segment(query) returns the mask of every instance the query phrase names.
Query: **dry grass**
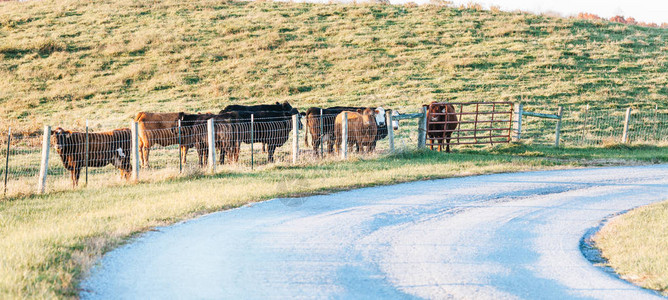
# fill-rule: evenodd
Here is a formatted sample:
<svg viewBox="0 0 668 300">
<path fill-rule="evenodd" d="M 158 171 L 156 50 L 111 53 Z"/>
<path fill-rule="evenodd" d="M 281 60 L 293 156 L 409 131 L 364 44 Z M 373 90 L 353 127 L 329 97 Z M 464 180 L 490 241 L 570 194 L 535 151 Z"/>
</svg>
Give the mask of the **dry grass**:
<svg viewBox="0 0 668 300">
<path fill-rule="evenodd" d="M 305 163 L 295 166 L 285 163 L 265 166 L 254 171 L 246 170 L 220 169 L 218 174 L 212 176 L 199 173 L 176 177 L 168 170 L 159 170 L 145 176 L 142 184 L 106 183 L 68 191 L 55 192 L 45 195 L 17 196 L 0 202 L 0 298 L 68 298 L 77 296 L 77 284 L 90 266 L 105 252 L 124 242 L 128 237 L 156 226 L 169 224 L 201 214 L 239 206 L 248 203 L 277 197 L 300 196 L 324 193 L 353 188 L 419 180 L 492 173 L 561 168 L 594 165 L 613 165 L 668 161 L 668 151 L 661 147 L 599 148 L 577 148 L 569 149 L 520 145 L 505 145 L 478 150 L 456 149 L 454 153 L 448 154 L 432 152 L 403 152 L 389 156 L 372 157 L 366 156 L 355 157 L 350 161 L 331 160 Z"/>
<path fill-rule="evenodd" d="M 659 291 L 668 297 L 668 221 L 668 202 L 663 202 L 635 209 L 613 219 L 597 233 L 594 239 L 597 246 L 601 251 L 602 255 L 621 277 L 642 287 Z"/>
<path fill-rule="evenodd" d="M 19 131 L 33 131 L 46 123 L 56 126 L 80 123 L 85 119 L 97 120 L 105 128 L 124 126 L 137 111 L 215 111 L 230 103 L 252 103 L 288 100 L 303 109 L 314 105 L 353 104 L 383 105 L 408 111 L 434 100 L 496 100 L 525 101 L 528 107 L 588 104 L 604 107 L 666 105 L 668 31 L 599 21 L 588 21 L 484 10 L 473 4 L 459 8 L 449 7 L 447 1 L 436 1 L 433 5 L 315 4 L 266 2 L 174 1 L 103 1 L 47 0 L 0 3 L 0 115 L 0 129 L 12 125 Z"/>
</svg>

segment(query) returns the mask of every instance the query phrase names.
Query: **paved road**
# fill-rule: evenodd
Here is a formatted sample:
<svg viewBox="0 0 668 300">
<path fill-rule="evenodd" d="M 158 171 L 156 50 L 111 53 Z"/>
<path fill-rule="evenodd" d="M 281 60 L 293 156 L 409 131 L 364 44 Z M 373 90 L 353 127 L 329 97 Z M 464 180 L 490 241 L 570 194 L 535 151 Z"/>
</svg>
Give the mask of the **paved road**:
<svg viewBox="0 0 668 300">
<path fill-rule="evenodd" d="M 641 299 L 661 298 L 655 294 L 635 287 L 592 266 L 580 253 L 579 242 L 584 233 L 610 214 L 668 198 L 668 165 L 641 166 L 503 174 L 428 181 L 364 189 L 299 199 L 276 199 L 206 216 L 148 233 L 129 244 L 107 254 L 83 284 L 82 299 L 184 299 L 258 299 L 329 298 L 362 299 L 392 298 L 517 299 Z"/>
</svg>

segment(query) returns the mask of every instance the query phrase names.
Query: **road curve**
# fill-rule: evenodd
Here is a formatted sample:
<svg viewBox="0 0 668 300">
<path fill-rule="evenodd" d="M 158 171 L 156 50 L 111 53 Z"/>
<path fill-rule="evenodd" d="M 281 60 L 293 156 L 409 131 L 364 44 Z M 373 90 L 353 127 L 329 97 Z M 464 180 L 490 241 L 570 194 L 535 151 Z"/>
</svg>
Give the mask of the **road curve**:
<svg viewBox="0 0 668 300">
<path fill-rule="evenodd" d="M 82 285 L 81 297 L 85 299 L 267 299 L 320 298 L 370 299 L 384 298 L 483 299 L 663 299 L 655 293 L 638 288 L 600 270 L 584 258 L 579 248 L 580 238 L 609 214 L 668 198 L 668 165 L 638 166 L 500 174 L 427 181 L 363 189 L 298 199 L 275 199 L 209 215 L 147 233 L 132 242 L 105 255 Z"/>
</svg>

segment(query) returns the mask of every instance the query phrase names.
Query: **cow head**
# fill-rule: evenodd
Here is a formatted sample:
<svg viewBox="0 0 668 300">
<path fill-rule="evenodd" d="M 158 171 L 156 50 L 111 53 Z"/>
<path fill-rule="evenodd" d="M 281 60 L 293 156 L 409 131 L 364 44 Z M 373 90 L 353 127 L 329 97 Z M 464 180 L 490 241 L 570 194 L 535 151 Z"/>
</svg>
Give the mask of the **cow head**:
<svg viewBox="0 0 668 300">
<path fill-rule="evenodd" d="M 58 153 L 61 153 L 65 145 L 69 144 L 69 141 L 72 136 L 72 132 L 68 130 L 64 130 L 63 128 L 59 127 L 50 133 L 55 137 L 55 144 L 54 146 Z"/>
<path fill-rule="evenodd" d="M 433 102 L 431 106 L 430 104 L 428 111 L 428 114 L 430 121 L 435 122 L 441 121 L 445 119 L 444 115 L 435 115 L 435 113 L 444 113 L 446 112 L 446 108 L 445 106 L 437 105 L 432 105 L 437 102 Z"/>
<path fill-rule="evenodd" d="M 386 125 L 385 116 L 385 109 L 379 106 L 375 110 L 375 118 L 377 126 L 382 127 L 383 127 Z"/>
<path fill-rule="evenodd" d="M 290 102 L 285 101 L 284 103 L 280 104 L 284 111 L 286 111 L 291 112 L 293 108 L 289 103 Z M 278 102 L 277 103 L 278 105 Z"/>
</svg>

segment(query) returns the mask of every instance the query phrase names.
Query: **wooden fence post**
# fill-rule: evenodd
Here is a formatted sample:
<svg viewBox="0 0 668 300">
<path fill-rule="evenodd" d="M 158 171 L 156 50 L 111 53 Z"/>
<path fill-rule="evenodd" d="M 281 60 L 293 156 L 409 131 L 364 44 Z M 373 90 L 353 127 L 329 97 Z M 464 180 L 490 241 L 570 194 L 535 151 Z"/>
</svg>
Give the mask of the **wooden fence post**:
<svg viewBox="0 0 668 300">
<path fill-rule="evenodd" d="M 628 141 L 628 132 L 630 117 L 631 111 L 631 107 L 627 108 L 624 124 L 624 126 L 622 138 L 622 143 L 627 143 Z"/>
<path fill-rule="evenodd" d="M 2 195 L 6 196 L 7 191 L 8 175 L 8 168 L 10 152 L 11 136 L 11 127 L 9 127 L 8 132 L 7 139 L 7 143 L 6 162 L 5 166 L 4 183 L 4 194 Z"/>
<path fill-rule="evenodd" d="M 139 177 L 139 168 L 140 162 L 139 164 L 138 133 L 138 122 L 131 121 L 130 125 L 131 131 L 131 158 L 132 172 L 131 179 L 133 182 L 137 182 Z"/>
<path fill-rule="evenodd" d="M 300 115 L 296 114 L 292 116 L 293 138 L 293 145 L 292 149 L 293 153 L 293 164 L 296 164 L 298 160 L 299 146 L 299 116 Z"/>
<path fill-rule="evenodd" d="M 522 120 L 523 110 L 523 104 L 518 102 L 519 103 L 515 103 L 515 111 L 516 111 L 514 124 L 515 122 L 516 126 L 515 135 L 514 137 L 515 141 L 520 141 L 521 137 Z"/>
<path fill-rule="evenodd" d="M 422 114 L 419 118 L 418 127 L 418 149 L 422 149 L 422 148 L 426 147 L 427 122 L 427 109 L 424 105 L 422 108 Z"/>
<path fill-rule="evenodd" d="M 343 159 L 347 159 L 348 143 L 348 114 L 344 110 L 343 114 L 342 123 L 342 135 L 341 152 L 341 156 Z"/>
<path fill-rule="evenodd" d="M 392 123 L 392 110 L 387 110 L 385 113 L 385 117 L 386 125 L 388 133 L 389 145 L 390 152 L 394 152 L 395 151 L 394 138 L 394 133 Z"/>
<path fill-rule="evenodd" d="M 215 149 L 216 151 L 215 142 L 215 127 L 214 119 L 212 118 L 207 120 L 207 130 L 208 152 L 208 167 L 210 175 L 215 173 L 215 160 L 216 156 Z"/>
<path fill-rule="evenodd" d="M 559 147 L 560 139 L 560 132 L 562 120 L 563 111 L 563 107 L 561 106 L 559 106 L 558 111 L 558 117 L 555 132 L 555 147 Z"/>
<path fill-rule="evenodd" d="M 46 182 L 48 170 L 48 165 L 50 145 L 51 129 L 47 124 L 44 128 L 43 137 L 42 153 L 40 170 L 39 177 L 38 188 L 37 193 L 42 194 L 46 191 Z"/>
</svg>

